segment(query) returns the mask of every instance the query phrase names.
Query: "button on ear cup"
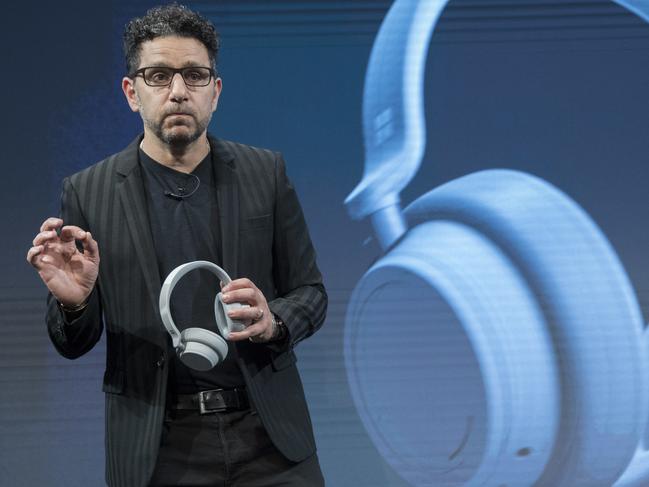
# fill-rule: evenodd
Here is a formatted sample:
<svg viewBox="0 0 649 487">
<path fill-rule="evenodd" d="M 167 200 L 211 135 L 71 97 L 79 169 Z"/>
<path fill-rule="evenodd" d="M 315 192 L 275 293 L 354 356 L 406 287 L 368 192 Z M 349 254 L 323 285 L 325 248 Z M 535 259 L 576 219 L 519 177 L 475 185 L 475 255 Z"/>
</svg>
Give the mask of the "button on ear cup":
<svg viewBox="0 0 649 487">
<path fill-rule="evenodd" d="M 205 329 L 204 328 L 186 328 L 181 334 L 181 343 L 183 349 L 179 356 L 183 363 L 193 369 L 201 371 L 206 371 L 211 369 L 219 363 L 223 361 L 227 355 L 228 349 L 227 344 L 224 339 L 217 334 Z"/>
<path fill-rule="evenodd" d="M 645 372 L 641 312 L 626 273 L 606 238 L 577 203 L 541 179 L 516 171 L 490 170 L 460 178 L 427 193 L 405 210 L 410 232 L 366 273 L 352 295 L 345 332 L 345 357 L 354 400 L 370 435 L 385 459 L 415 486 L 442 485 L 450 478 L 459 480 L 448 485 L 533 485 L 562 486 L 611 486 L 631 460 L 646 422 Z"/>
</svg>

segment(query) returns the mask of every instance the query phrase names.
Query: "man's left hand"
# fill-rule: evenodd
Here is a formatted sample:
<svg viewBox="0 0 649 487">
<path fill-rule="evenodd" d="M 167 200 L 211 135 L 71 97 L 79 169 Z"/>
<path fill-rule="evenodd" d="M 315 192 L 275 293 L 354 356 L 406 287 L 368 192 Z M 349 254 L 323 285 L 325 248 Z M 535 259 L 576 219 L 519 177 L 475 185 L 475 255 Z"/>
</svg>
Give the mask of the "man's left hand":
<svg viewBox="0 0 649 487">
<path fill-rule="evenodd" d="M 250 306 L 232 310 L 227 313 L 231 319 L 251 323 L 245 330 L 238 332 L 230 332 L 228 339 L 232 341 L 239 341 L 248 339 L 253 342 L 260 343 L 267 342 L 273 339 L 275 332 L 272 317 L 272 313 L 269 308 L 264 294 L 258 289 L 252 281 L 246 278 L 234 280 L 222 288 L 222 295 L 224 303 L 231 303 L 236 302 L 248 304 Z"/>
</svg>

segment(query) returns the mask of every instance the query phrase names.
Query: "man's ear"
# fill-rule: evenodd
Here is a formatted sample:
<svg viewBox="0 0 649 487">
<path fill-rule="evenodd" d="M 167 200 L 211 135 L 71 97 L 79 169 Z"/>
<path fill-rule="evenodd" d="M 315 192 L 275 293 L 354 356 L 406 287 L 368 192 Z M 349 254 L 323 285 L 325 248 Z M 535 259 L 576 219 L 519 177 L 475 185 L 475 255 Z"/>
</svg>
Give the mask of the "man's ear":
<svg viewBox="0 0 649 487">
<path fill-rule="evenodd" d="M 212 113 L 216 110 L 218 103 L 219 98 L 222 90 L 222 80 L 219 76 L 215 79 L 214 88 L 214 96 L 212 104 Z"/>
<path fill-rule="evenodd" d="M 125 96 L 130 107 L 133 112 L 139 112 L 139 105 L 137 101 L 137 96 L 135 92 L 134 84 L 134 80 L 128 77 L 124 77 L 122 80 L 122 89 Z"/>
</svg>

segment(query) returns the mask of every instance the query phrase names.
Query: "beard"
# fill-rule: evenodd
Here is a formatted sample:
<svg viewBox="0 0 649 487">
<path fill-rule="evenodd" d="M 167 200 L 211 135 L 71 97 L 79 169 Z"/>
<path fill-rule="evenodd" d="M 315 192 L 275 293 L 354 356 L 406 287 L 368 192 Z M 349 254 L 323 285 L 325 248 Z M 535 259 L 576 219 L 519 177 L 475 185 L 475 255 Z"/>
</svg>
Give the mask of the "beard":
<svg viewBox="0 0 649 487">
<path fill-rule="evenodd" d="M 200 137 L 207 128 L 209 124 L 209 119 L 201 121 L 197 120 L 194 115 L 188 115 L 192 118 L 193 123 L 189 124 L 185 121 L 178 123 L 165 124 L 166 116 L 160 121 L 155 123 L 145 120 L 144 122 L 159 140 L 170 146 L 177 147 L 183 147 L 189 145 Z"/>
<path fill-rule="evenodd" d="M 164 143 L 176 149 L 181 149 L 189 145 L 198 139 L 206 130 L 211 119 L 211 111 L 207 117 L 202 120 L 198 120 L 194 113 L 185 110 L 186 115 L 180 119 L 172 122 L 168 120 L 169 115 L 175 112 L 164 113 L 160 118 L 156 120 L 148 116 L 141 103 L 138 96 L 139 112 L 145 126 L 160 140 Z M 185 119 L 187 116 L 191 118 L 191 122 Z M 177 108 L 176 111 L 182 111 Z"/>
</svg>

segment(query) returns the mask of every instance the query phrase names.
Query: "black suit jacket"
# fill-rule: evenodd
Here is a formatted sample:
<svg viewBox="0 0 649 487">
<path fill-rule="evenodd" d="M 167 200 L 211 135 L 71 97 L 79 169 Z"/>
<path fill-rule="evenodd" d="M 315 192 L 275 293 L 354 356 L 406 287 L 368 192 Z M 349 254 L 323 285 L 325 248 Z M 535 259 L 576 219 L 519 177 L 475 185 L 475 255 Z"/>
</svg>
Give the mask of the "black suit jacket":
<svg viewBox="0 0 649 487">
<path fill-rule="evenodd" d="M 73 359 L 89 351 L 99 339 L 105 325 L 107 338 L 106 365 L 103 386 L 106 396 L 106 474 L 108 484 L 115 487 L 146 486 L 154 467 L 159 446 L 165 407 L 169 354 L 174 352 L 159 316 L 158 301 L 161 283 L 149 222 L 138 153 L 141 135 L 124 150 L 66 179 L 63 184 L 62 217 L 66 225 L 77 225 L 91 233 L 99 244 L 101 262 L 97 284 L 82 315 L 69 324 L 50 295 L 47 318 L 48 330 L 55 347 L 63 356 Z M 315 254 L 295 191 L 286 177 L 283 158 L 276 153 L 210 137 L 219 209 L 218 227 L 221 233 L 223 266 L 233 279 L 240 277 L 249 277 L 267 297 L 270 309 L 286 323 L 290 336 L 287 346 L 281 350 L 262 344 L 238 341 L 235 350 L 250 396 L 272 441 L 289 460 L 298 461 L 314 454 L 315 446 L 310 419 L 292 346 L 316 331 L 324 321 L 327 299 L 315 258 Z M 169 238 L 174 238 L 173 229 L 169 229 Z"/>
</svg>

